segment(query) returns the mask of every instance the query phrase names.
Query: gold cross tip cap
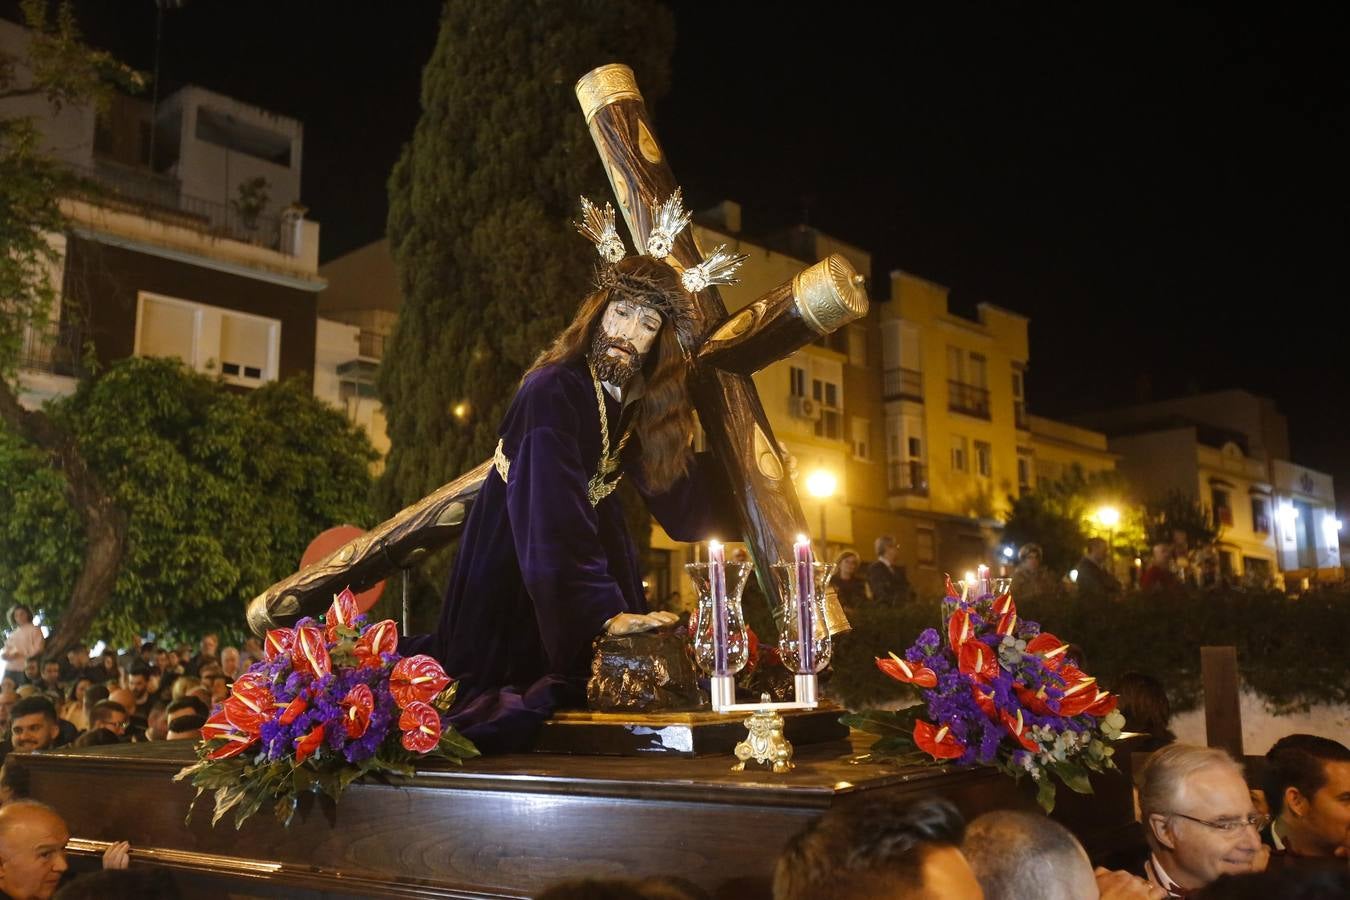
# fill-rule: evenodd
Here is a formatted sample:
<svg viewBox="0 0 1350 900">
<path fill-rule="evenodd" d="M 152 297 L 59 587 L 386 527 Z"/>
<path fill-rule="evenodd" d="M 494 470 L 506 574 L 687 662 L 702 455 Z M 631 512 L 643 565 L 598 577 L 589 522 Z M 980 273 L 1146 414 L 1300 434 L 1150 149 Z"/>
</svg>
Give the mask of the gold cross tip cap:
<svg viewBox="0 0 1350 900">
<path fill-rule="evenodd" d="M 834 253 L 795 276 L 793 287 L 794 300 L 803 320 L 821 336 L 830 333 L 842 326 L 866 315 L 869 305 L 864 278 L 843 255 Z"/>
<path fill-rule="evenodd" d="M 616 63 L 596 68 L 584 75 L 576 84 L 575 93 L 588 123 L 600 109 L 607 105 L 626 99 L 642 100 L 632 69 L 625 65 Z"/>
</svg>

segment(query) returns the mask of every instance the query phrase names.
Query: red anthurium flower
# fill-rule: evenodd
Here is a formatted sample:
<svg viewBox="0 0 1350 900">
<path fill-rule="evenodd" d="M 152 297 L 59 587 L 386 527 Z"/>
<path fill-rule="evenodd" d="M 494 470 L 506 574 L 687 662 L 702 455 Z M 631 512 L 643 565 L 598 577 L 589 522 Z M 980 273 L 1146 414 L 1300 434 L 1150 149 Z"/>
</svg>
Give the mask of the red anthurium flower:
<svg viewBox="0 0 1350 900">
<path fill-rule="evenodd" d="M 323 741 L 325 728 L 324 724 L 320 723 L 307 734 L 295 740 L 296 746 L 296 765 L 301 764 L 315 752 Z"/>
<path fill-rule="evenodd" d="M 948 634 L 950 645 L 954 650 L 958 650 L 965 642 L 974 636 L 974 627 L 969 612 L 964 609 L 959 609 L 948 618 Z"/>
<path fill-rule="evenodd" d="M 271 719 L 274 709 L 274 699 L 271 693 L 265 688 L 249 682 L 242 687 L 237 684 L 233 687 L 230 697 L 223 702 L 223 716 L 228 723 L 251 738 L 257 737 L 263 724 Z"/>
<path fill-rule="evenodd" d="M 344 710 L 344 724 L 348 738 L 357 739 L 364 735 L 368 729 L 374 705 L 374 698 L 371 690 L 366 684 L 358 684 L 351 689 L 341 703 Z"/>
<path fill-rule="evenodd" d="M 999 635 L 1004 636 L 1012 635 L 1019 620 L 1016 612 L 1011 610 L 1002 614 L 996 627 L 996 631 Z"/>
<path fill-rule="evenodd" d="M 1012 736 L 1025 749 L 1032 752 L 1037 752 L 1039 748 L 1035 741 L 1031 739 L 1028 729 L 1023 718 L 1022 712 L 1019 708 L 1015 717 L 1002 710 L 998 711 L 1000 718 L 1005 727 Z"/>
<path fill-rule="evenodd" d="M 428 702 L 450 683 L 450 679 L 436 660 L 426 655 L 418 655 L 400 660 L 391 671 L 389 684 L 390 692 L 400 707 L 405 708 L 415 702 Z"/>
<path fill-rule="evenodd" d="M 305 696 L 303 692 L 286 705 L 280 716 L 278 721 L 280 725 L 284 726 L 290 724 L 307 708 L 307 704 Z"/>
<path fill-rule="evenodd" d="M 758 667 L 759 640 L 752 628 L 746 627 L 747 643 L 747 648 L 746 661 L 742 671 L 743 674 L 750 674 Z"/>
<path fill-rule="evenodd" d="M 1064 655 L 1069 645 L 1048 632 L 1043 632 L 1027 643 L 1027 652 L 1040 655 L 1051 669 L 1056 669 L 1064 662 Z"/>
<path fill-rule="evenodd" d="M 1001 616 L 1005 616 L 1011 613 L 1015 613 L 1016 609 L 1011 594 L 1005 593 L 996 597 L 992 603 L 992 609 L 995 614 Z"/>
<path fill-rule="evenodd" d="M 915 744 L 922 750 L 937 759 L 950 759 L 960 757 L 965 752 L 965 748 L 946 725 L 940 727 L 922 720 L 916 720 L 913 736 Z"/>
<path fill-rule="evenodd" d="M 934 688 L 937 684 L 937 675 L 933 670 L 923 665 L 911 663 L 890 652 L 888 659 L 876 658 L 876 664 L 879 669 L 894 679 L 903 683 L 910 683 L 922 688 Z"/>
<path fill-rule="evenodd" d="M 1042 716 L 1054 714 L 1047 704 L 1048 697 L 1044 686 L 1035 692 L 1020 683 L 1014 683 L 1014 690 L 1021 704 L 1035 713 Z"/>
<path fill-rule="evenodd" d="M 439 716 L 435 709 L 425 702 L 415 701 L 405 706 L 399 720 L 399 726 L 404 732 L 401 741 L 404 748 L 417 753 L 426 753 L 435 748 L 441 737 L 441 724 Z"/>
<path fill-rule="evenodd" d="M 323 633 L 317 626 L 309 625 L 296 628 L 296 639 L 292 648 L 292 661 L 296 670 L 310 672 L 317 677 L 323 677 L 331 673 L 331 660 L 324 639 Z"/>
<path fill-rule="evenodd" d="M 1060 701 L 1060 707 L 1059 714 L 1066 717 L 1079 715 L 1085 711 L 1097 701 L 1097 690 L 1095 686 L 1095 678 L 1086 677 L 1070 685 L 1066 686 L 1063 697 Z"/>
<path fill-rule="evenodd" d="M 945 593 L 948 598 L 953 599 L 960 599 L 961 595 L 959 591 L 954 586 L 949 574 L 945 578 Z"/>
<path fill-rule="evenodd" d="M 224 736 L 235 731 L 234 727 L 230 725 L 225 717 L 224 710 L 220 709 L 211 715 L 200 729 L 202 741 L 207 741 Z"/>
<path fill-rule="evenodd" d="M 397 623 L 393 620 L 386 619 L 367 628 L 363 635 L 357 640 L 354 651 L 362 668 L 379 668 L 383 665 L 382 654 L 393 653 L 397 651 Z"/>
<path fill-rule="evenodd" d="M 1103 718 L 1118 707 L 1118 699 L 1116 695 L 1097 689 L 1095 700 L 1083 712 L 1098 718 Z"/>
<path fill-rule="evenodd" d="M 244 752 L 256 743 L 256 739 L 236 732 L 216 736 L 227 738 L 227 742 L 206 755 L 209 760 L 220 760 L 234 757 Z"/>
<path fill-rule="evenodd" d="M 976 682 L 971 682 L 971 691 L 974 701 L 984 714 L 991 720 L 998 721 L 998 711 L 995 706 L 992 694 L 986 691 Z"/>
<path fill-rule="evenodd" d="M 325 616 L 325 639 L 330 643 L 335 642 L 338 638 L 336 630 L 340 625 L 350 628 L 359 612 L 354 595 L 349 588 L 345 588 L 341 593 L 335 595 L 333 602 Z"/>
<path fill-rule="evenodd" d="M 987 680 L 992 680 L 997 677 L 999 665 L 996 652 L 982 641 L 976 640 L 970 640 L 961 645 L 958 655 L 958 668 L 964 674 Z"/>
<path fill-rule="evenodd" d="M 265 638 L 264 654 L 266 659 L 270 661 L 279 656 L 286 655 L 290 653 L 295 640 L 295 631 L 291 628 L 279 628 L 268 631 Z"/>
</svg>

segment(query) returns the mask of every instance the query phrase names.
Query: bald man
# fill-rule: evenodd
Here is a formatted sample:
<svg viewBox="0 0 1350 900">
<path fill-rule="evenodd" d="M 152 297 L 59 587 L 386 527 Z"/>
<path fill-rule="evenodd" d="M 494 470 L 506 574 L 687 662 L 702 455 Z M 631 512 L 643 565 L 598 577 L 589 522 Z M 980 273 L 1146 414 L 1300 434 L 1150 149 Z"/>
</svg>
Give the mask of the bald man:
<svg viewBox="0 0 1350 900">
<path fill-rule="evenodd" d="M 18 800 L 0 807 L 0 891 L 13 900 L 46 900 L 54 895 L 67 868 L 65 849 L 69 834 L 66 824 L 56 812 L 44 804 L 29 800 Z"/>
<path fill-rule="evenodd" d="M 0 807 L 0 895 L 15 900 L 46 900 L 55 894 L 68 867 L 65 852 L 70 833 L 62 817 L 48 805 L 32 800 L 17 800 Z M 130 849 L 126 842 L 118 842 L 109 846 L 103 856 L 103 869 L 126 869 L 129 863 Z"/>
</svg>

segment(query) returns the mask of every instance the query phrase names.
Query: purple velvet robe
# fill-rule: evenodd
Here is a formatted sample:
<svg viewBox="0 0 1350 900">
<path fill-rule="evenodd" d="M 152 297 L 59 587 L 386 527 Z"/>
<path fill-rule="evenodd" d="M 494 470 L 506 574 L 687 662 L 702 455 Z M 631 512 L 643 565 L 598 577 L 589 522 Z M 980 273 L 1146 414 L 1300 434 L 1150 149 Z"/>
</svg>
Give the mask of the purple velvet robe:
<svg viewBox="0 0 1350 900">
<path fill-rule="evenodd" d="M 527 748 L 540 724 L 560 707 L 584 706 L 592 643 L 608 619 L 622 612 L 646 612 L 636 552 L 616 493 L 592 507 L 587 495 L 588 482 L 597 470 L 601 452 L 600 423 L 594 385 L 585 363 L 549 366 L 525 378 L 498 431 L 510 465 L 508 482 L 490 471 L 465 523 L 436 634 L 408 636 L 400 641 L 400 654 L 430 653 L 460 685 L 452 722 L 484 752 L 510 752 Z M 661 495 L 651 495 L 640 482 L 636 438 L 624 449 L 622 470 L 637 484 L 654 516 L 675 540 L 735 539 L 737 528 L 712 457 L 697 455 L 688 475 Z M 612 449 L 622 436 L 620 404 L 604 393 Z"/>
</svg>

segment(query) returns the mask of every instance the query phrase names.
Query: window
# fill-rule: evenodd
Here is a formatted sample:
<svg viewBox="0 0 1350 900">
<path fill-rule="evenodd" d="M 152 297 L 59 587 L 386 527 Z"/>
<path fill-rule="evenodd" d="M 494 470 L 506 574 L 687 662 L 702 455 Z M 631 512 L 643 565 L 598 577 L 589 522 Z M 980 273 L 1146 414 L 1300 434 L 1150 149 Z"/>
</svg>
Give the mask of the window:
<svg viewBox="0 0 1350 900">
<path fill-rule="evenodd" d="M 1017 458 L 1017 473 L 1019 490 L 1023 492 L 1030 491 L 1034 486 L 1034 462 L 1032 454 L 1019 448 Z"/>
<path fill-rule="evenodd" d="M 1252 497 L 1251 502 L 1252 526 L 1253 531 L 1259 534 L 1269 534 L 1271 529 L 1267 503 L 1264 497 Z"/>
<path fill-rule="evenodd" d="M 979 475 L 986 478 L 992 477 L 992 448 L 989 443 L 981 441 L 974 441 L 974 448 L 976 468 Z"/>
<path fill-rule="evenodd" d="M 870 422 L 866 418 L 852 417 L 850 421 L 851 439 L 854 457 L 860 460 L 870 460 Z"/>
<path fill-rule="evenodd" d="M 1233 526 L 1233 519 L 1229 491 L 1216 487 L 1212 487 L 1211 492 L 1213 522 L 1217 526 Z"/>
<path fill-rule="evenodd" d="M 936 538 L 934 529 L 924 528 L 917 528 L 916 533 L 916 548 L 917 562 L 921 565 L 936 565 Z"/>
<path fill-rule="evenodd" d="M 965 437 L 953 435 L 952 439 L 951 460 L 952 467 L 955 471 L 968 472 L 967 441 Z"/>
<path fill-rule="evenodd" d="M 812 382 L 812 396 L 820 405 L 821 415 L 814 428 L 816 436 L 832 440 L 839 440 L 843 438 L 842 429 L 842 413 L 840 401 L 841 390 L 837 383 L 816 378 Z"/>
<path fill-rule="evenodd" d="M 797 366 L 793 366 L 789 368 L 790 378 L 790 395 L 794 397 L 804 397 L 806 394 L 806 373 L 805 369 Z"/>
<path fill-rule="evenodd" d="M 240 386 L 255 387 L 278 378 L 281 323 L 277 320 L 168 297 L 142 292 L 138 296 L 135 353 L 142 356 L 179 357 L 193 370 L 222 377 L 225 382 Z"/>
<path fill-rule="evenodd" d="M 910 458 L 919 459 L 923 458 L 922 447 L 922 442 L 920 438 L 912 436 L 908 438 L 908 454 Z"/>
<path fill-rule="evenodd" d="M 1028 429 L 1026 403 L 1024 393 L 1024 381 L 1023 372 L 1019 369 L 1015 368 L 1012 373 L 1012 389 L 1014 408 L 1014 423 L 1016 428 L 1026 430 Z"/>
<path fill-rule="evenodd" d="M 975 353 L 969 353 L 969 366 L 970 384 L 981 389 L 987 388 L 987 362 L 985 356 Z"/>
</svg>

